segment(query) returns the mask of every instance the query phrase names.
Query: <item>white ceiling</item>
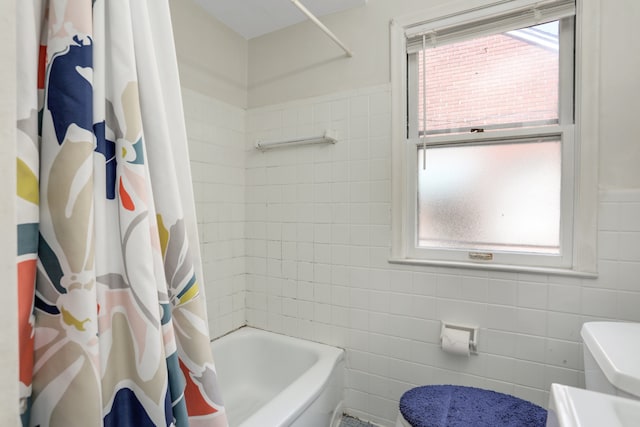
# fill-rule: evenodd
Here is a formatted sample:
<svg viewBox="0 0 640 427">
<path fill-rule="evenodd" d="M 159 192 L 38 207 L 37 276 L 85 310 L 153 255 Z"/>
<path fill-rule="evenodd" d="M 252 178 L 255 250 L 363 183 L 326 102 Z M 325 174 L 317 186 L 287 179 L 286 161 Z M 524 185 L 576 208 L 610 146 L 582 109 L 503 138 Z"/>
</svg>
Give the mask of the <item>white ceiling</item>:
<svg viewBox="0 0 640 427">
<path fill-rule="evenodd" d="M 303 21 L 308 18 L 289 0 L 194 0 L 208 12 L 246 39 L 257 37 Z M 301 0 L 301 3 L 317 17 L 344 10 L 364 5 L 367 0 Z"/>
</svg>

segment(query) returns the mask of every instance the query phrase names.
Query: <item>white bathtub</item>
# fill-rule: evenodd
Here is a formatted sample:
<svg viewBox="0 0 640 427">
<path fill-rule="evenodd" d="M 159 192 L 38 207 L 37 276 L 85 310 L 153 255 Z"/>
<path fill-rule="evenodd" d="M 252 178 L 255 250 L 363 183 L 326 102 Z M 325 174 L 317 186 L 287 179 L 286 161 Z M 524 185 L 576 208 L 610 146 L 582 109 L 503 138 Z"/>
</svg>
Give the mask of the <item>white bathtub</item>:
<svg viewBox="0 0 640 427">
<path fill-rule="evenodd" d="M 326 427 L 338 425 L 342 412 L 344 357 L 344 351 L 334 347 L 285 336 L 248 327 L 244 327 L 212 342 L 212 347 L 221 390 L 231 427 Z"/>
</svg>

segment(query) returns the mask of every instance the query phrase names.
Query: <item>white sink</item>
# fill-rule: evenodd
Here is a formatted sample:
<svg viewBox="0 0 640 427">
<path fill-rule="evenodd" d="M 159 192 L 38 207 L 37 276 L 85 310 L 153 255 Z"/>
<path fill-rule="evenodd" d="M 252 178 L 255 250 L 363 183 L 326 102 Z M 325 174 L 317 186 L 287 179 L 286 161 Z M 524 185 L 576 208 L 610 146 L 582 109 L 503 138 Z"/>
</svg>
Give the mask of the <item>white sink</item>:
<svg viewBox="0 0 640 427">
<path fill-rule="evenodd" d="M 552 384 L 549 405 L 549 410 L 546 427 L 640 427 L 640 401 L 567 386 L 558 384 Z"/>
</svg>

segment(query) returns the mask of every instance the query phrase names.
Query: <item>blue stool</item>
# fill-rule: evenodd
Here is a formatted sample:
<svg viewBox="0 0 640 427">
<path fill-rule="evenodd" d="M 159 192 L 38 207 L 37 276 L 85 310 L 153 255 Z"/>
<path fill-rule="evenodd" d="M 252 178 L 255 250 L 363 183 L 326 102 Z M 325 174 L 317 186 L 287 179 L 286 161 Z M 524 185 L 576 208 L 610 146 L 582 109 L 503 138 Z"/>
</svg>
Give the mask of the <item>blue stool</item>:
<svg viewBox="0 0 640 427">
<path fill-rule="evenodd" d="M 547 413 L 545 409 L 525 400 L 509 395 L 479 388 L 449 385 L 431 385 L 414 388 L 404 393 L 400 401 L 400 413 L 396 427 L 544 427 L 546 423 Z"/>
</svg>

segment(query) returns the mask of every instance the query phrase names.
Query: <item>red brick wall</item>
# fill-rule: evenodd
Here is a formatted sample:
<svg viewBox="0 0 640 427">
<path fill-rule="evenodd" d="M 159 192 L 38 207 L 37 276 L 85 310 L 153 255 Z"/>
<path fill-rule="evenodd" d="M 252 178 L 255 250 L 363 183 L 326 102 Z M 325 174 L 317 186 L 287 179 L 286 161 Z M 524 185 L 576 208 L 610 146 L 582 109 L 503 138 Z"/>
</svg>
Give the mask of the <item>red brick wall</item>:
<svg viewBox="0 0 640 427">
<path fill-rule="evenodd" d="M 433 130 L 473 126 L 478 127 L 491 124 L 553 119 L 557 119 L 558 101 L 558 52 L 506 35 L 500 34 L 443 46 L 426 50 L 427 121 L 429 130 Z M 419 125 L 422 130 L 422 93 L 419 89 Z M 420 84 L 422 81 L 422 54 L 418 53 Z"/>
</svg>

